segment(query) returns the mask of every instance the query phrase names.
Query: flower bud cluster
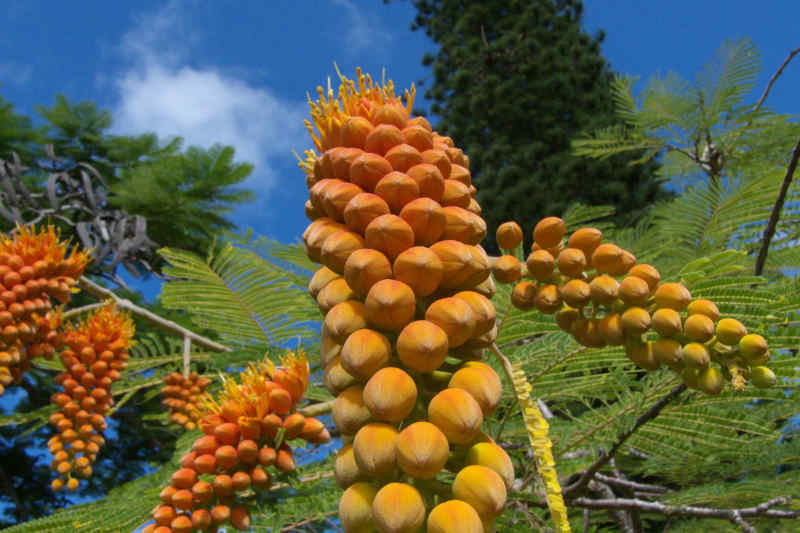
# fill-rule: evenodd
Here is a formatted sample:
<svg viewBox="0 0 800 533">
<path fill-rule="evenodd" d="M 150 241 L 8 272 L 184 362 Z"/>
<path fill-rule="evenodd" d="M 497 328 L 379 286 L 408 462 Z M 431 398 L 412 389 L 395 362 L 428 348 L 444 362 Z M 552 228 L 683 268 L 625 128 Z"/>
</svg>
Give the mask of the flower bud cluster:
<svg viewBox="0 0 800 533">
<path fill-rule="evenodd" d="M 340 502 L 339 517 L 345 532 L 377 531 L 391 533 L 419 531 L 426 522 L 428 532 L 489 532 L 505 505 L 506 493 L 515 477 L 511 459 L 480 430 L 485 417 L 491 415 L 501 399 L 501 382 L 494 369 L 479 360 L 497 335 L 489 257 L 478 244 L 487 234 L 471 180 L 468 159 L 449 137 L 437 134 L 423 117 L 409 118 L 414 93 L 405 93 L 405 105 L 394 96 L 392 84 L 378 86 L 359 72 L 356 82 L 343 78 L 338 97 L 321 92 L 319 101 L 311 103 L 316 134 L 308 123 L 320 156 L 310 151 L 304 164 L 310 194 L 305 210 L 312 222 L 303 235 L 307 257 L 323 265 L 312 278 L 308 289 L 324 316 L 321 358 L 326 386 L 336 397 L 332 416 L 346 443 L 335 460 L 335 480 L 345 491 Z M 443 481 L 456 475 L 451 486 Z"/>
<path fill-rule="evenodd" d="M 762 336 L 748 333 L 744 325 L 733 318 L 721 318 L 717 306 L 710 300 L 692 297 L 688 289 L 679 282 L 663 282 L 657 268 L 638 262 L 630 252 L 603 240 L 602 232 L 594 228 L 580 228 L 565 241 L 566 225 L 559 217 L 549 217 L 539 221 L 534 230 L 534 243 L 525 267 L 512 255 L 501 256 L 493 264 L 494 278 L 503 283 L 516 283 L 511 296 L 512 304 L 522 310 L 536 309 L 544 314 L 554 314 L 559 327 L 586 347 L 624 346 L 627 356 L 638 366 L 650 372 L 664 366 L 679 374 L 689 387 L 711 394 L 719 394 L 727 381 L 736 390 L 742 390 L 748 380 L 757 387 L 771 387 L 776 381 L 775 375 L 765 364 L 770 358 L 767 342 Z M 509 221 L 498 228 L 497 240 L 509 252 L 522 243 L 522 232 L 518 225 Z M 530 280 L 522 280 L 524 270 Z"/>
<path fill-rule="evenodd" d="M 56 330 L 61 324 L 60 314 L 53 309 L 52 299 L 64 304 L 70 299 L 70 291 L 82 273 L 89 259 L 87 254 L 74 249 L 67 259 L 66 243 L 60 242 L 58 233 L 52 226 L 38 231 L 19 225 L 11 235 L 1 235 L 0 240 L 0 396 L 4 393 L 6 387 L 20 380 L 34 358 L 41 357 L 51 359 L 62 343 Z"/>
<path fill-rule="evenodd" d="M 171 422 L 181 425 L 188 431 L 195 429 L 200 418 L 200 403 L 205 394 L 205 389 L 211 384 L 211 380 L 193 372 L 185 376 L 178 372 L 174 372 L 164 377 L 165 386 L 161 389 L 161 393 L 164 398 L 161 403 L 169 409 Z"/>
<path fill-rule="evenodd" d="M 50 417 L 49 422 L 60 432 L 47 443 L 54 457 L 50 467 L 59 475 L 51 484 L 52 489 L 57 491 L 63 488 L 73 491 L 79 487 L 78 478 L 88 478 L 92 473 L 92 467 L 100 448 L 105 443 L 102 433 L 107 427 L 104 416 L 113 404 L 111 385 L 119 379 L 129 357 L 128 351 L 134 332 L 133 321 L 125 314 L 120 312 L 110 304 L 93 312 L 82 322 L 67 328 L 63 334 L 65 347 L 59 354 L 60 360 L 66 370 L 56 376 L 55 380 L 64 390 L 53 395 L 50 401 L 60 409 Z"/>
<path fill-rule="evenodd" d="M 251 525 L 249 503 L 258 492 L 269 488 L 275 475 L 293 471 L 296 467 L 289 441 L 301 439 L 313 444 L 322 444 L 330 440 L 330 435 L 320 420 L 297 413 L 296 408 L 306 389 L 309 373 L 308 364 L 303 353 L 294 354 L 290 352 L 282 360 L 282 368 L 277 368 L 268 361 L 257 366 L 252 364 L 241 376 L 240 383 L 230 380 L 224 381 L 222 391 L 216 400 L 207 395 L 201 401 L 202 416 L 198 425 L 205 435 L 195 441 L 190 452 L 181 459 L 181 467 L 172 475 L 170 484 L 160 493 L 161 503 L 152 512 L 154 523 L 145 527 L 143 533 L 168 533 L 213 532 L 228 524 L 237 530 L 249 530 Z"/>
</svg>

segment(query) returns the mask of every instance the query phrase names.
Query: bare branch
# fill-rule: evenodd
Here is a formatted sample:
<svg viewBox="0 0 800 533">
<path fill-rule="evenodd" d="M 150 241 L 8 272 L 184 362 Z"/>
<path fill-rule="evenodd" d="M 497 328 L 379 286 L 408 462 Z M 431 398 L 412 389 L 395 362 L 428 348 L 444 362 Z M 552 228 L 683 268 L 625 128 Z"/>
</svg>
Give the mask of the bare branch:
<svg viewBox="0 0 800 533">
<path fill-rule="evenodd" d="M 598 473 L 595 474 L 595 478 L 605 483 L 626 488 L 637 491 L 645 491 L 657 493 L 662 493 L 668 491 L 667 488 L 659 485 L 655 485 L 640 483 L 617 477 L 608 476 Z"/>
<path fill-rule="evenodd" d="M 586 487 L 588 483 L 601 468 L 607 464 L 617 451 L 625 442 L 631 436 L 642 426 L 656 417 L 663 409 L 669 403 L 686 389 L 686 385 L 682 383 L 659 400 L 637 419 L 632 428 L 620 434 L 613 446 L 606 452 L 601 455 L 590 467 L 585 470 L 575 482 L 565 488 L 563 492 L 565 496 L 572 494 L 581 492 Z"/>
<path fill-rule="evenodd" d="M 766 100 L 767 97 L 773 85 L 783 72 L 793 58 L 800 52 L 800 47 L 791 51 L 786 59 L 783 63 L 770 79 L 765 89 L 755 107 L 753 111 L 758 111 Z"/>
<path fill-rule="evenodd" d="M 735 509 L 726 509 L 689 506 L 670 506 L 657 502 L 653 502 L 637 499 L 628 499 L 622 498 L 598 500 L 582 497 L 571 501 L 572 506 L 590 509 L 636 509 L 641 512 L 656 513 L 671 516 L 686 516 L 727 519 L 748 531 L 756 531 L 748 524 L 742 525 L 744 518 L 764 517 L 766 518 L 791 519 L 800 517 L 800 510 L 796 511 L 776 510 L 771 508 L 780 505 L 786 505 L 790 502 L 789 498 L 782 497 L 773 499 L 754 507 Z"/>
<path fill-rule="evenodd" d="M 288 532 L 301 531 L 300 527 L 307 525 L 323 520 L 330 516 L 335 515 L 338 511 L 330 511 L 318 516 L 309 518 L 303 520 L 282 528 L 280 531 L 283 532 Z"/>
<path fill-rule="evenodd" d="M 108 298 L 112 299 L 118 306 L 146 320 L 155 326 L 185 338 L 189 338 L 199 345 L 218 352 L 230 352 L 231 348 L 215 342 L 191 331 L 173 322 L 163 318 L 145 309 L 134 304 L 129 300 L 121 298 L 112 291 L 98 285 L 85 277 L 81 277 L 78 282 L 79 286 L 83 289 L 101 299 Z"/>
<path fill-rule="evenodd" d="M 761 275 L 765 264 L 770 243 L 775 232 L 778 220 L 786 198 L 787 193 L 800 157 L 800 141 L 796 144 L 777 198 L 773 208 L 762 238 L 762 244 L 756 262 L 754 271 L 755 275 Z"/>
</svg>

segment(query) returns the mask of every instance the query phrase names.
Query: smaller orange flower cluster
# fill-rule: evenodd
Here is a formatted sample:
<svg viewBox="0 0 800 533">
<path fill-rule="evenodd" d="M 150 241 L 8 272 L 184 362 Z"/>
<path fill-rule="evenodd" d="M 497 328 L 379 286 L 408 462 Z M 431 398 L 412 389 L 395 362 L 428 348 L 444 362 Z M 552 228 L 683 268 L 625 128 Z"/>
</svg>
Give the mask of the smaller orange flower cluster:
<svg viewBox="0 0 800 533">
<path fill-rule="evenodd" d="M 298 356 L 289 351 L 281 360 L 283 367 L 277 368 L 269 360 L 257 366 L 251 365 L 241 376 L 240 384 L 228 379 L 217 401 L 207 395 L 201 402 L 205 413 L 198 424 L 205 435 L 195 441 L 190 452 L 181 459 L 181 468 L 173 474 L 170 485 L 161 492 L 161 504 L 151 513 L 155 522 L 144 528 L 143 533 L 189 533 L 193 531 L 216 531 L 217 527 L 228 523 L 237 530 L 248 530 L 251 522 L 248 501 L 256 491 L 269 489 L 271 476 L 267 469 L 272 466 L 279 472 L 292 472 L 296 467 L 288 441 L 300 438 L 312 444 L 322 444 L 330 440 L 330 434 L 320 421 L 297 412 L 296 407 L 308 386 L 309 368 L 304 352 L 299 351 Z"/>
<path fill-rule="evenodd" d="M 24 226 L 18 226 L 12 236 L 0 235 L 0 396 L 4 393 L 5 387 L 20 379 L 30 365 L 31 360 L 37 357 L 51 358 L 60 345 L 60 339 L 56 331 L 61 321 L 60 313 L 53 311 L 51 297 L 64 304 L 69 300 L 71 287 L 75 284 L 89 260 L 88 254 L 73 249 L 68 259 L 66 245 L 59 241 L 59 233 L 51 226 L 38 233 Z"/>
<path fill-rule="evenodd" d="M 573 336 L 578 342 L 587 347 L 624 346 L 628 357 L 641 368 L 652 371 L 664 365 L 680 375 L 687 386 L 712 394 L 720 393 L 728 380 L 735 390 L 742 390 L 748 378 L 756 387 L 770 387 L 777 381 L 774 373 L 764 365 L 770 358 L 766 339 L 756 334 L 749 334 L 741 321 L 722 317 L 716 305 L 710 300 L 693 298 L 684 284 L 672 282 L 662 283 L 660 272 L 651 265 L 639 263 L 630 252 L 603 240 L 603 233 L 594 228 L 582 228 L 574 232 L 564 245 L 566 226 L 561 218 L 549 217 L 539 221 L 534 230 L 534 245 L 526 262 L 527 274 L 533 281 L 518 281 L 510 298 L 516 307 L 523 310 L 534 308 L 545 314 L 554 314 L 559 327 Z M 495 261 L 492 268 L 495 279 L 503 283 L 516 283 L 523 275 L 523 266 L 513 255 L 503 255 Z M 502 250 L 513 250 L 522 243 L 522 230 L 515 222 L 506 222 L 497 229 L 497 240 Z"/>
<path fill-rule="evenodd" d="M 164 377 L 165 387 L 162 388 L 161 393 L 164 397 L 162 403 L 170 410 L 170 421 L 182 426 L 188 431 L 195 429 L 201 416 L 200 403 L 205 394 L 205 389 L 211 384 L 211 380 L 200 376 L 196 373 L 192 373 L 185 377 L 180 373 L 174 372 Z"/>
<path fill-rule="evenodd" d="M 61 409 L 48 420 L 60 433 L 48 441 L 50 452 L 55 456 L 50 467 L 60 475 L 50 484 L 53 490 L 58 491 L 65 487 L 72 492 L 78 488 L 79 482 L 75 476 L 85 478 L 91 476 L 92 470 L 91 465 L 96 459 L 99 448 L 105 443 L 102 433 L 106 428 L 105 415 L 114 402 L 110 390 L 112 383 L 119 379 L 129 357 L 128 351 L 134 332 L 133 323 L 129 316 L 118 311 L 114 306 L 108 305 L 92 313 L 85 321 L 71 327 L 63 334 L 66 347 L 60 354 L 60 360 L 66 370 L 55 377 L 56 383 L 63 387 L 64 391 L 53 395 L 50 401 Z"/>
</svg>

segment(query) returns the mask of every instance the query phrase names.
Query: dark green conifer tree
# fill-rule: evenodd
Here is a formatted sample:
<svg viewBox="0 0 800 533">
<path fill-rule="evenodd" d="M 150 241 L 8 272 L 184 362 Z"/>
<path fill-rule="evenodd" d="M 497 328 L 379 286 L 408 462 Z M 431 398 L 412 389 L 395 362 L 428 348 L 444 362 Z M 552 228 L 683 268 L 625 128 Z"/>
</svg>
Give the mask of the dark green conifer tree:
<svg viewBox="0 0 800 533">
<path fill-rule="evenodd" d="M 526 244 L 532 243 L 529 230 L 541 217 L 560 214 L 573 202 L 616 206 L 618 222 L 634 221 L 653 201 L 666 195 L 655 175 L 656 164 L 628 165 L 637 155 L 613 157 L 600 161 L 570 155 L 570 141 L 578 134 L 616 123 L 610 85 L 613 75 L 600 50 L 603 34 L 591 36 L 581 27 L 582 3 L 578 0 L 414 0 L 418 13 L 411 29 L 423 29 L 440 49 L 423 57 L 423 64 L 432 67 L 432 81 L 424 94 L 432 103 L 430 109 L 436 130 L 451 137 L 470 157 L 471 169 L 491 237 L 499 223 L 514 219 L 526 228 Z"/>
</svg>

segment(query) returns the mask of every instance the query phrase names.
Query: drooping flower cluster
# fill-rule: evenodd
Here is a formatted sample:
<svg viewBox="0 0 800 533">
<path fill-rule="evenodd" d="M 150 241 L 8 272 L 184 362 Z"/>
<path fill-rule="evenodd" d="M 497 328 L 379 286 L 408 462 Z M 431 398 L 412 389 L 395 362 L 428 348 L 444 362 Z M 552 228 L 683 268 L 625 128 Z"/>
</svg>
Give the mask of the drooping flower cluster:
<svg viewBox="0 0 800 533">
<path fill-rule="evenodd" d="M 248 503 L 257 491 L 269 489 L 272 478 L 269 467 L 283 473 L 295 470 L 295 462 L 288 442 L 299 438 L 313 444 L 329 442 L 330 434 L 320 421 L 297 412 L 295 407 L 305 392 L 309 375 L 308 364 L 302 350 L 296 355 L 290 352 L 281 360 L 283 367 L 277 368 L 270 362 L 250 366 L 241 376 L 239 384 L 232 380 L 225 381 L 221 392 L 216 400 L 207 395 L 201 402 L 203 415 L 198 425 L 205 435 L 195 441 L 190 452 L 181 459 L 181 468 L 172 475 L 171 484 L 161 492 L 161 504 L 151 513 L 155 522 L 144 528 L 144 533 L 189 533 L 195 531 L 216 531 L 216 527 L 228 524 L 239 530 L 249 530 L 251 521 Z"/>
<path fill-rule="evenodd" d="M 687 386 L 713 395 L 723 391 L 726 380 L 737 390 L 742 390 L 748 380 L 758 387 L 771 387 L 776 381 L 775 374 L 765 364 L 770 358 L 766 339 L 759 334 L 748 334 L 743 323 L 731 318 L 722 318 L 716 305 L 708 299 L 694 299 L 683 284 L 674 282 L 662 283 L 658 270 L 650 265 L 637 262 L 630 252 L 603 240 L 602 232 L 594 228 L 580 228 L 564 242 L 566 228 L 564 222 L 555 216 L 539 221 L 534 230 L 534 244 L 526 263 L 528 280 L 519 281 L 523 274 L 522 264 L 512 255 L 503 255 L 494 262 L 493 272 L 497 281 L 516 284 L 512 293 L 512 303 L 522 311 L 534 308 L 543 313 L 554 314 L 560 328 L 568 332 L 580 343 L 589 347 L 624 346 L 628 357 L 641 368 L 650 371 L 666 366 L 680 375 Z M 522 242 L 522 230 L 516 223 L 508 222 L 497 228 L 497 239 L 503 249 L 513 251 Z"/>
<path fill-rule="evenodd" d="M 57 330 L 61 322 L 61 314 L 53 309 L 52 298 L 63 304 L 69 300 L 71 289 L 81 275 L 89 260 L 88 254 L 73 249 L 67 258 L 67 245 L 59 240 L 59 233 L 51 226 L 38 232 L 25 226 L 18 226 L 12 235 L 0 235 L 0 396 L 4 393 L 6 387 L 19 380 L 30 365 L 31 360 L 38 357 L 51 358 L 60 346 L 60 339 Z"/>
<path fill-rule="evenodd" d="M 185 377 L 180 373 L 174 372 L 164 377 L 165 386 L 161 389 L 161 393 L 164 398 L 161 403 L 169 409 L 171 422 L 181 425 L 188 431 L 195 429 L 201 416 L 200 404 L 205 394 L 205 389 L 211 384 L 211 380 L 200 376 L 194 372 Z"/>
<path fill-rule="evenodd" d="M 301 166 L 306 172 L 310 198 L 305 209 L 312 222 L 303 235 L 308 258 L 323 265 L 310 281 L 309 290 L 325 316 L 322 335 L 326 387 L 337 396 L 332 414 L 347 443 L 337 456 L 334 476 L 344 491 L 338 515 L 345 532 L 377 530 L 386 533 L 417 531 L 427 521 L 428 532 L 493 532 L 495 519 L 502 511 L 514 473 L 510 457 L 481 431 L 483 420 L 495 410 L 501 396 L 501 382 L 492 367 L 478 360 L 497 335 L 489 257 L 478 244 L 487 233 L 470 177 L 469 160 L 450 138 L 437 134 L 423 117 L 409 118 L 415 91 L 405 92 L 405 102 L 395 96 L 392 84 L 378 85 L 359 71 L 355 82 L 342 77 L 338 94 L 320 89 L 318 102 L 310 102 L 313 124 L 307 123 L 319 154 L 310 150 Z M 445 470 L 457 474 L 451 488 L 443 483 Z"/>
<path fill-rule="evenodd" d="M 100 448 L 105 443 L 102 433 L 107 427 L 104 416 L 113 404 L 111 385 L 119 379 L 129 357 L 128 351 L 134 332 L 134 325 L 129 316 L 119 311 L 112 305 L 107 305 L 91 313 L 84 321 L 67 328 L 63 334 L 65 347 L 59 354 L 61 362 L 66 370 L 56 376 L 55 381 L 64 389 L 51 398 L 52 403 L 59 407 L 59 411 L 50 416 L 49 422 L 60 432 L 47 443 L 54 458 L 50 466 L 60 476 L 52 481 L 52 489 L 58 491 L 65 487 L 72 491 L 79 487 L 78 477 L 85 478 L 91 476 L 92 468 Z"/>
</svg>

